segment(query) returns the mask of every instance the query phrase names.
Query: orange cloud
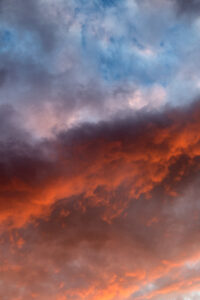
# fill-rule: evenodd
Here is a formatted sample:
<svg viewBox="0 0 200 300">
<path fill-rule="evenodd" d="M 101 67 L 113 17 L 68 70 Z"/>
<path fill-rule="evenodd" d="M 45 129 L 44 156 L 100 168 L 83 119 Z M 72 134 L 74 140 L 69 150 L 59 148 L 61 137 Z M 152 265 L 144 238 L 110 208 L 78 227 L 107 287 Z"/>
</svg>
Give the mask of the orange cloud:
<svg viewBox="0 0 200 300">
<path fill-rule="evenodd" d="M 58 136 L 57 139 L 44 142 L 32 146 L 28 144 L 11 145 L 10 148 L 5 147 L 5 151 L 2 162 L 0 187 L 1 211 L 0 218 L 1 222 L 8 220 L 19 226 L 25 223 L 32 217 L 47 213 L 49 207 L 59 199 L 83 194 L 87 200 L 79 203 L 83 210 L 86 205 L 106 207 L 103 218 L 109 222 L 124 211 L 130 201 L 137 199 L 142 195 L 149 198 L 153 190 L 159 186 L 165 190 L 166 194 L 176 197 L 180 192 L 180 186 L 185 177 L 189 177 L 199 169 L 200 140 L 199 127 L 200 108 L 198 102 L 191 109 L 179 111 L 170 111 L 157 116 L 147 115 L 143 121 L 143 118 L 114 121 L 97 125 L 85 125 L 81 128 L 71 130 Z M 126 198 L 117 197 L 118 189 L 126 190 Z"/>
<path fill-rule="evenodd" d="M 199 218 L 200 208 L 199 204 L 200 138 L 200 107 L 198 102 L 190 108 L 182 110 L 172 110 L 155 115 L 148 115 L 112 121 L 95 125 L 84 124 L 80 127 L 59 134 L 56 138 L 32 143 L 23 141 L 3 145 L 0 161 L 0 213 L 1 229 L 0 254 L 2 259 L 0 267 L 1 273 L 0 277 L 3 287 L 0 291 L 0 298 L 12 299 L 73 300 L 81 299 L 92 300 L 168 299 L 168 295 L 173 295 L 174 299 L 183 293 L 190 293 L 199 286 L 197 273 L 200 269 L 199 260 Z M 195 263 L 190 262 L 196 259 Z"/>
</svg>

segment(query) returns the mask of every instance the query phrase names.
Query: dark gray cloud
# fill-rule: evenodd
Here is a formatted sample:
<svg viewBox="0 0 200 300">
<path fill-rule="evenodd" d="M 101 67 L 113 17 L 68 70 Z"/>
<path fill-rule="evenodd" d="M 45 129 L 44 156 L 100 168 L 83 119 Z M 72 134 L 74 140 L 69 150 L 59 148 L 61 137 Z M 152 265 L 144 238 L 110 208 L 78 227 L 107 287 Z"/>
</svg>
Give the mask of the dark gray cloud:
<svg viewBox="0 0 200 300">
<path fill-rule="evenodd" d="M 188 0 L 190 1 L 184 0 L 176 0 L 176 3 L 178 7 L 179 12 L 182 13 L 187 14 L 191 14 L 198 15 L 198 14 L 200 10 L 200 1 L 198 0 Z"/>
<path fill-rule="evenodd" d="M 60 194 L 67 196 L 85 193 L 91 197 L 86 206 L 98 203 L 104 207 L 102 218 L 109 220 L 121 213 L 126 207 L 132 198 L 137 198 L 144 194 L 151 193 L 156 188 L 158 192 L 164 192 L 168 194 L 181 193 L 181 187 L 197 176 L 199 168 L 199 156 L 192 154 L 197 152 L 199 140 L 194 138 L 198 132 L 192 130 L 194 124 L 198 128 L 199 103 L 196 103 L 187 113 L 187 109 L 178 111 L 170 110 L 161 114 L 141 113 L 129 116 L 125 115 L 118 119 L 114 119 L 109 122 L 101 122 L 97 124 L 83 124 L 67 131 L 60 132 L 55 138 L 36 140 L 20 126 L 20 118 L 10 106 L 1 107 L 2 116 L 1 121 L 3 130 L 0 139 L 2 145 L 1 150 L 2 205 L 5 206 L 4 197 L 8 199 L 6 206 L 12 203 L 21 209 L 25 206 L 25 220 L 29 215 L 26 207 L 34 204 L 34 198 L 38 196 L 38 205 L 44 206 L 41 195 L 42 191 L 48 195 L 48 191 L 52 189 L 52 198 L 49 203 L 54 202 Z M 121 190 L 128 191 L 126 200 L 122 201 L 118 194 Z M 83 188 L 91 182 L 87 191 Z M 8 210 L 3 218 L 7 216 L 11 216 Z M 113 188 L 109 185 L 112 177 Z M 19 196 L 15 204 L 16 197 L 15 191 Z M 61 184 L 57 191 L 56 184 Z M 4 185 L 8 186 L 5 193 Z M 22 193 L 24 198 L 19 200 Z M 77 185 L 77 189 L 73 189 Z"/>
</svg>

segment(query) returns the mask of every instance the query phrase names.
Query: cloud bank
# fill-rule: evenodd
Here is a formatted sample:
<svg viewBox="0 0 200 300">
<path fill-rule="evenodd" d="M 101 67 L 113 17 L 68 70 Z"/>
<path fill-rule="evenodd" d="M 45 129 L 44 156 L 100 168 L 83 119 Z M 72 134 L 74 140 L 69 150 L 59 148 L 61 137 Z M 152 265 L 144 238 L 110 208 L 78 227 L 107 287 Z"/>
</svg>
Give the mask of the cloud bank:
<svg viewBox="0 0 200 300">
<path fill-rule="evenodd" d="M 54 138 L 34 141 L 28 134 L 20 130 L 12 135 L 12 124 L 10 120 L 10 134 L 1 137 L 1 183 L 0 192 L 2 235 L 1 251 L 2 255 L 2 298 L 19 299 L 31 298 L 52 299 L 148 299 L 167 299 L 171 292 L 177 300 L 179 295 L 198 289 L 198 260 L 199 254 L 198 235 L 199 225 L 198 210 L 200 155 L 199 116 L 200 112 L 199 101 L 192 106 L 179 109 L 170 109 L 161 113 L 140 113 L 96 124 L 85 123 L 70 130 L 61 132 Z"/>
</svg>

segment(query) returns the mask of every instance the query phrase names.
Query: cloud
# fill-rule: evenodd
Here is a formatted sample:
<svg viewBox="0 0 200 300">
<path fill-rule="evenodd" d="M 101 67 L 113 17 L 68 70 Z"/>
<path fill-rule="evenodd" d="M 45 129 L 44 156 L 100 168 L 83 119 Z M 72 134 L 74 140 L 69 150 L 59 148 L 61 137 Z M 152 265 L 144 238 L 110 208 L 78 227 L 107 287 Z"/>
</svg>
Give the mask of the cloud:
<svg viewBox="0 0 200 300">
<path fill-rule="evenodd" d="M 1 86 L 0 95 L 2 104 L 9 103 L 20 112 L 24 120 L 24 126 L 38 136 L 50 135 L 53 131 L 68 127 L 83 121 L 97 122 L 101 120 L 109 119 L 113 114 L 126 110 L 134 109 L 138 105 L 130 104 L 130 98 L 138 91 L 142 95 L 157 86 L 164 90 L 166 97 L 166 101 L 176 103 L 182 99 L 195 97 L 199 92 L 198 83 L 199 74 L 198 55 L 199 46 L 193 49 L 192 45 L 198 41 L 197 31 L 182 19 L 178 20 L 174 13 L 174 7 L 167 2 L 161 5 L 155 1 L 151 3 L 144 1 L 139 3 L 132 1 L 119 1 L 87 3 L 80 1 L 67 1 L 59 0 L 56 4 L 52 1 L 18 1 L 17 6 L 15 1 L 10 0 L 1 2 L 0 40 L 2 45 L 0 53 L 0 82 Z M 151 110 L 155 110 L 154 102 L 147 97 L 143 100 Z M 193 71 L 194 77 L 190 76 Z"/>
<path fill-rule="evenodd" d="M 29 31 L 35 33 L 39 38 L 43 47 L 47 51 L 51 50 L 56 44 L 55 32 L 54 28 L 48 18 L 48 13 L 44 14 L 43 10 L 45 5 L 41 1 L 35 0 L 37 1 L 31 1 L 33 0 L 28 1 L 20 0 L 16 3 L 15 1 L 11 0 L 6 1 L 2 0 L 0 4 L 1 9 L 0 13 L 2 17 L 2 22 L 8 22 L 12 24 L 20 29 Z"/>
<path fill-rule="evenodd" d="M 143 196 L 136 200 L 132 199 L 124 213 L 113 219 L 111 223 L 103 220 L 102 216 L 104 209 L 101 205 L 83 206 L 88 200 L 84 195 L 80 195 L 61 199 L 54 204 L 46 217 L 36 219 L 32 224 L 22 228 L 5 231 L 1 238 L 2 243 L 0 248 L 2 260 L 1 269 L 1 278 L 3 285 L 0 294 L 4 300 L 4 294 L 9 299 L 13 299 L 14 295 L 23 299 L 36 297 L 45 299 L 53 299 L 57 298 L 70 299 L 82 298 L 95 300 L 102 299 L 151 299 L 169 299 L 170 295 L 176 300 L 181 295 L 190 295 L 190 291 L 198 288 L 199 262 L 199 244 L 198 240 L 199 224 L 198 218 L 199 210 L 199 182 L 197 178 L 197 182 L 193 181 L 184 185 L 181 190 L 183 196 L 171 197 L 164 192 L 155 191 L 151 198 L 147 199 Z M 118 196 L 125 199 L 126 191 L 118 191 Z M 153 218 L 155 222 L 150 222 Z"/>
<path fill-rule="evenodd" d="M 140 1 L 119 1 L 45 0 L 27 1 L 1 0 L 0 8 L 0 164 L 0 298 L 4 300 L 40 299 L 45 300 L 139 300 L 198 299 L 200 262 L 199 243 L 199 220 L 200 120 L 199 81 L 199 25 L 197 17 L 198 2 L 146 0 Z"/>
<path fill-rule="evenodd" d="M 199 0 L 193 0 L 189 1 L 185 0 L 176 0 L 177 5 L 180 13 L 187 14 L 191 14 L 195 15 L 199 13 L 198 12 L 200 8 L 200 4 Z"/>
<path fill-rule="evenodd" d="M 199 163 L 199 137 L 198 133 L 199 123 L 198 119 L 199 113 L 199 106 L 198 102 L 190 109 L 171 110 L 161 113 L 140 113 L 134 116 L 123 116 L 119 119 L 114 119 L 108 122 L 101 122 L 97 124 L 85 124 L 60 133 L 54 138 L 39 140 L 35 140 L 26 132 L 21 129 L 15 129 L 14 117 L 2 119 L 2 126 L 6 127 L 7 136 L 2 135 L 1 160 L 1 198 L 2 212 L 0 216 L 2 220 L 11 218 L 23 223 L 32 215 L 40 214 L 46 206 L 53 204 L 57 199 L 81 195 L 88 200 L 80 202 L 83 210 L 88 206 L 102 206 L 104 211 L 101 217 L 109 222 L 123 212 L 132 199 L 137 199 L 143 195 L 147 198 L 151 196 L 155 188 L 161 189 L 171 196 L 175 195 L 181 191 L 181 183 L 197 175 Z M 124 193 L 126 197 L 117 196 Z M 12 209 L 16 211 L 13 218 L 13 213 Z M 6 108 L 2 108 L 4 115 Z M 9 117 L 10 110 L 6 113 Z M 3 199 L 7 199 L 6 203 Z"/>
</svg>

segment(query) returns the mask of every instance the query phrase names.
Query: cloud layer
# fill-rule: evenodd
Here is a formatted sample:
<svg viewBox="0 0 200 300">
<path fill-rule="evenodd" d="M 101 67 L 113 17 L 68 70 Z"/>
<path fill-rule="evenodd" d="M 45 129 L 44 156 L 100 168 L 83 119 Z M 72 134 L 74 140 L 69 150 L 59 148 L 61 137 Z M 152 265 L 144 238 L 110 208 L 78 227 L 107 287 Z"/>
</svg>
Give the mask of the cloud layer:
<svg viewBox="0 0 200 300">
<path fill-rule="evenodd" d="M 2 256 L 1 277 L 3 284 L 1 299 L 24 299 L 29 298 L 54 299 L 167 299 L 172 294 L 172 299 L 179 299 L 183 293 L 187 294 L 198 288 L 198 273 L 199 245 L 198 241 L 199 221 L 199 209 L 198 197 L 199 193 L 200 147 L 199 124 L 200 107 L 197 101 L 192 106 L 179 109 L 170 109 L 161 113 L 140 113 L 92 125 L 87 123 L 67 131 L 60 132 L 56 137 L 42 141 L 32 140 L 28 134 L 20 130 L 12 136 L 8 130 L 8 135 L 1 138 L 1 213 L 2 235 L 1 252 Z M 8 118 L 11 111 L 7 108 L 7 128 L 12 128 L 13 117 Z"/>
<path fill-rule="evenodd" d="M 0 28 L 1 49 L 0 54 L 0 81 L 1 87 L 0 96 L 2 104 L 11 103 L 20 113 L 25 127 L 39 137 L 49 135 L 56 130 L 68 128 L 75 124 L 83 121 L 96 122 L 103 119 L 108 119 L 115 114 L 125 110 L 133 110 L 143 108 L 149 110 L 159 108 L 167 103 L 174 105 L 179 105 L 193 100 L 199 93 L 199 20 L 190 12 L 197 11 L 198 2 L 190 1 L 190 5 L 183 1 L 109 1 L 103 1 L 97 0 L 90 3 L 83 1 L 74 0 L 68 1 L 60 0 L 56 2 L 50 0 L 22 1 L 2 0 L 0 10 L 1 17 Z"/>
<path fill-rule="evenodd" d="M 93 1 L 77 0 L 0 0 L 0 238 L 0 299 L 5 300 L 134 300 L 174 300 L 199 299 L 200 272 L 199 215 L 200 130 L 199 71 L 199 1 L 165 0 L 132 0 L 97 0 Z"/>
</svg>

